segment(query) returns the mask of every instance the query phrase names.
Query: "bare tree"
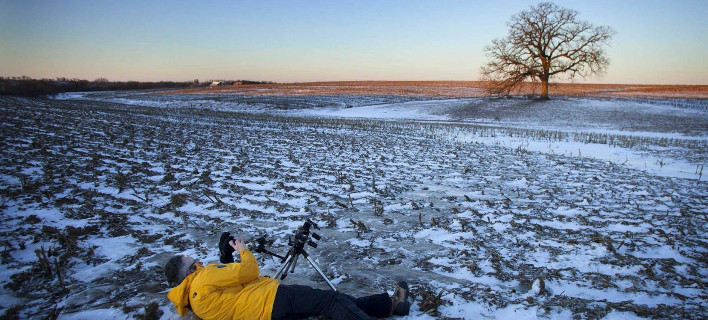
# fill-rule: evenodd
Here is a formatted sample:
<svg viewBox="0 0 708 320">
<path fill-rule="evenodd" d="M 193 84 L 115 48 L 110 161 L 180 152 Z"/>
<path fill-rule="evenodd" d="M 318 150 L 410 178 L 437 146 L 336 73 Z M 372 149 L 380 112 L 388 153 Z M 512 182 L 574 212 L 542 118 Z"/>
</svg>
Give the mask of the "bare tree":
<svg viewBox="0 0 708 320">
<path fill-rule="evenodd" d="M 587 21 L 579 20 L 577 11 L 560 7 L 553 3 L 545 2 L 513 16 L 508 24 L 509 32 L 506 37 L 493 40 L 492 44 L 484 49 L 490 61 L 481 68 L 482 79 L 493 83 L 489 90 L 493 94 L 507 94 L 520 88 L 524 81 L 541 82 L 541 99 L 548 99 L 548 82 L 553 76 L 567 75 L 570 80 L 579 76 L 584 78 L 593 75 L 604 75 L 609 62 L 604 49 L 616 32 L 608 26 L 594 26 Z"/>
</svg>

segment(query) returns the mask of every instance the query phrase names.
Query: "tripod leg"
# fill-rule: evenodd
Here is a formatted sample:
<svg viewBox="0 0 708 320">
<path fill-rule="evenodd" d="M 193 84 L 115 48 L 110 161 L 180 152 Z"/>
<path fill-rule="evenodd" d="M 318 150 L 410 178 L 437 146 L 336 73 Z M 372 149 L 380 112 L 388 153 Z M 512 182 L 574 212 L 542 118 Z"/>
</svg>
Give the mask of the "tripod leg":
<svg viewBox="0 0 708 320">
<path fill-rule="evenodd" d="M 292 255 L 290 251 L 286 256 L 284 262 L 274 276 L 274 279 L 278 279 L 282 275 L 281 281 L 283 279 L 284 279 L 287 274 L 286 271 L 284 274 L 284 271 L 288 269 L 288 268 L 292 262 L 293 255 Z"/>
<path fill-rule="evenodd" d="M 333 291 L 337 291 L 337 290 L 333 284 L 331 282 L 325 275 L 322 271 L 309 256 L 310 255 L 305 255 L 306 258 L 310 264 L 319 274 L 325 281 Z"/>
<path fill-rule="evenodd" d="M 293 257 L 292 261 L 291 259 L 291 264 L 290 273 L 294 273 L 298 258 L 299 254 L 296 253 Z"/>
</svg>

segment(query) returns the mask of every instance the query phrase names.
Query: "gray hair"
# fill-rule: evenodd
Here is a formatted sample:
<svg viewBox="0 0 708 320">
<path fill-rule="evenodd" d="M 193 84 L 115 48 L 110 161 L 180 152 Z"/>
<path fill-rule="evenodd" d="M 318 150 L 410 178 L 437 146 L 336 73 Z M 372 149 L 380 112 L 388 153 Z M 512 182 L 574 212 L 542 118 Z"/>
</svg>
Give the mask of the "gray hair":
<svg viewBox="0 0 708 320">
<path fill-rule="evenodd" d="M 186 278 L 188 269 L 189 266 L 185 265 L 182 255 L 176 255 L 171 258 L 167 263 L 164 268 L 167 279 L 169 283 L 175 284 L 179 284 Z"/>
</svg>

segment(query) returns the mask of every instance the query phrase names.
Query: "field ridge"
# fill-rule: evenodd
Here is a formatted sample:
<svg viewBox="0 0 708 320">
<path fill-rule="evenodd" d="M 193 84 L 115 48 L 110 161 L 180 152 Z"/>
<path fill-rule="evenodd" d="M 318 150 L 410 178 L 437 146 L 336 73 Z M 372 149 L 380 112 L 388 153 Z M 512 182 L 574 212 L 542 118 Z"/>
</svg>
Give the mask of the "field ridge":
<svg viewBox="0 0 708 320">
<path fill-rule="evenodd" d="M 210 87 L 204 87 L 181 90 L 177 92 L 182 94 L 227 93 L 246 95 L 270 95 L 303 96 L 334 95 L 389 95 L 443 97 L 449 98 L 482 97 L 487 96 L 486 89 L 490 86 L 490 82 L 476 81 L 325 81 L 323 82 L 275 83 L 265 84 L 240 84 Z M 708 85 L 658 85 L 636 84 L 592 84 L 570 83 L 551 83 L 550 96 L 599 97 L 630 98 L 665 98 L 708 99 Z M 516 95 L 532 95 L 539 93 L 539 86 L 527 82 Z"/>
</svg>

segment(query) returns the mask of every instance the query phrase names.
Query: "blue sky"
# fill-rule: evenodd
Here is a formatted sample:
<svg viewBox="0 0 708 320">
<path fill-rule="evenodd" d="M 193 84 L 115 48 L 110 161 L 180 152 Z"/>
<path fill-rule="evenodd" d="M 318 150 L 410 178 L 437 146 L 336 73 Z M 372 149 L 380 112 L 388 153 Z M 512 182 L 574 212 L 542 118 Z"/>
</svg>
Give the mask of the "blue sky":
<svg viewBox="0 0 708 320">
<path fill-rule="evenodd" d="M 104 77 L 110 80 L 178 80 L 243 79 L 288 82 L 343 80 L 479 80 L 479 69 L 486 60 L 483 50 L 492 40 L 506 35 L 508 22 L 511 16 L 540 2 L 519 0 L 481 1 L 366 1 L 294 1 L 132 1 L 77 1 L 0 0 L 0 76 L 61 77 L 89 79 Z M 607 49 L 611 64 L 604 78 L 589 78 L 588 82 L 659 84 L 708 84 L 708 1 L 702 0 L 628 0 L 560 1 L 556 4 L 581 12 L 579 17 L 594 24 L 611 26 L 618 32 Z"/>
</svg>

